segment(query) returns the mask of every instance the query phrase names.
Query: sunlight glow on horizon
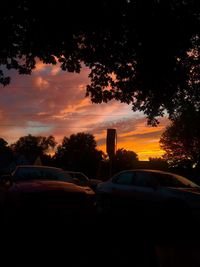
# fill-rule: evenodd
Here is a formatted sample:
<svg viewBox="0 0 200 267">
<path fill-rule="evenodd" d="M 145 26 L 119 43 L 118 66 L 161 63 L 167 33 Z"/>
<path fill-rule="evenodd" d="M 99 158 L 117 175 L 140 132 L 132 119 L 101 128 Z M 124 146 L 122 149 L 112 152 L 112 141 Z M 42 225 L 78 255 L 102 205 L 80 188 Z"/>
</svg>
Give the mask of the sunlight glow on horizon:
<svg viewBox="0 0 200 267">
<path fill-rule="evenodd" d="M 150 160 L 148 159 L 151 158 L 158 158 L 163 156 L 164 152 L 160 147 L 159 144 L 159 140 L 155 140 L 154 142 L 147 144 L 143 145 L 143 140 L 139 140 L 139 142 L 124 142 L 122 141 L 117 143 L 117 149 L 124 149 L 134 151 L 138 156 L 139 160 L 146 161 Z M 97 147 L 99 148 L 97 149 L 101 150 L 106 153 L 106 144 L 103 144 Z"/>
</svg>

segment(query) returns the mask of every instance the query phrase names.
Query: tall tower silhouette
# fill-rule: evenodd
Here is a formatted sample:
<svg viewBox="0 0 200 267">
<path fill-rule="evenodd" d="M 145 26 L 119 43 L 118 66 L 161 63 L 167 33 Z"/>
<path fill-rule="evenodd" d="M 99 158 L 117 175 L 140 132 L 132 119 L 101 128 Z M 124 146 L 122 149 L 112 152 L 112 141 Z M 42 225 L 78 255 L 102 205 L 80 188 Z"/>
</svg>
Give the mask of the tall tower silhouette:
<svg viewBox="0 0 200 267">
<path fill-rule="evenodd" d="M 116 129 L 107 129 L 106 147 L 106 151 L 108 154 L 110 159 L 112 159 L 114 156 L 116 151 L 117 145 L 117 134 Z"/>
</svg>

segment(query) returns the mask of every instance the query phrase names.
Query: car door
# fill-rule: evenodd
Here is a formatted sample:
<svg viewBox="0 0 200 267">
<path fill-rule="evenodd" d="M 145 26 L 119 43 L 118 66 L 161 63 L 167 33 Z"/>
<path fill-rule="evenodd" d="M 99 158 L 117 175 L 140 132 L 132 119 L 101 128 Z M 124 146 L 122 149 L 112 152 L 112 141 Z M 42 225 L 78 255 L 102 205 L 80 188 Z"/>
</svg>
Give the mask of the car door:
<svg viewBox="0 0 200 267">
<path fill-rule="evenodd" d="M 151 172 L 143 171 L 128 171 L 120 174 L 113 179 L 113 184 L 112 193 L 115 200 L 118 204 L 120 203 L 127 206 L 137 208 L 144 208 L 151 207 L 155 203 L 159 201 L 160 197 L 159 183 L 158 181 Z"/>
<path fill-rule="evenodd" d="M 144 193 L 145 194 L 149 195 L 147 197 L 153 194 L 154 192 L 153 187 L 153 183 L 151 175 L 149 173 L 140 171 L 126 171 L 128 172 L 123 172 L 118 175 L 114 177 L 113 182 L 112 192 L 117 195 L 123 197 L 123 196 L 135 198 L 143 198 Z"/>
<path fill-rule="evenodd" d="M 112 206 L 119 209 L 120 208 L 124 208 L 126 207 L 130 197 L 131 197 L 132 191 L 132 184 L 133 180 L 134 172 L 130 171 L 124 171 L 120 173 L 113 177 L 112 182 L 110 185 L 111 188 L 110 193 L 112 202 Z"/>
<path fill-rule="evenodd" d="M 157 180 L 152 174 L 151 172 L 143 171 L 136 171 L 132 183 L 132 189 L 134 197 L 134 199 L 142 203 L 151 202 L 153 202 L 157 197 L 158 190 L 159 184 Z"/>
<path fill-rule="evenodd" d="M 125 171 L 127 172 L 122 172 L 116 175 L 112 180 L 112 195 L 114 195 L 120 197 L 124 197 L 128 195 L 131 191 L 132 189 L 132 185 L 134 173 L 130 171 Z"/>
<path fill-rule="evenodd" d="M 133 194 L 135 202 L 135 206 L 139 209 L 144 211 L 145 212 L 149 213 L 156 212 L 161 208 L 166 199 L 166 194 L 163 192 L 165 191 L 161 183 L 162 177 L 163 176 L 159 173 L 148 171 L 137 171 L 135 174 L 135 179 L 133 179 Z"/>
</svg>

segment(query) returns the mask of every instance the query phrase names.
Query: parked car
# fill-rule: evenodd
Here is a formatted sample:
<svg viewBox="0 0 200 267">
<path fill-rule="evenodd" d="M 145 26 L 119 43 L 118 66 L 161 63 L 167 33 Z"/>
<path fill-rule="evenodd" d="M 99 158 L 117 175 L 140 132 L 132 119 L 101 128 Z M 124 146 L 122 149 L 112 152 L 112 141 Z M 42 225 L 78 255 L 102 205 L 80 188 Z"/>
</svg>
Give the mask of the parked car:
<svg viewBox="0 0 200 267">
<path fill-rule="evenodd" d="M 128 170 L 118 173 L 106 182 L 100 183 L 97 187 L 96 194 L 97 192 L 97 205 L 100 212 L 111 212 L 133 216 L 144 214 L 151 216 L 160 216 L 164 218 L 171 216 L 181 218 L 181 215 L 185 216 L 194 215 L 199 217 L 200 211 L 200 187 L 186 178 L 176 174 L 168 172 L 153 170 L 135 169 L 137 170 Z"/>
<path fill-rule="evenodd" d="M 20 165 L 16 167 L 16 168 L 11 174 L 10 176 L 11 180 L 15 181 L 15 182 L 24 180 L 27 181 L 34 179 L 51 180 L 55 180 L 69 182 L 73 182 L 73 179 L 62 170 L 64 169 L 59 168 L 46 166 L 32 165 Z M 2 177 L 6 177 L 5 175 Z"/>
<path fill-rule="evenodd" d="M 85 174 L 81 172 L 69 171 L 65 171 L 66 177 L 72 178 L 74 183 L 80 186 L 88 186 L 94 190 L 96 190 L 97 185 L 103 181 L 96 179 L 89 179 Z"/>
<path fill-rule="evenodd" d="M 50 216 L 56 218 L 57 215 L 62 216 L 67 219 L 67 223 L 74 219 L 78 216 L 80 220 L 87 220 L 94 211 L 95 207 L 95 193 L 90 187 L 81 187 L 71 182 L 71 178 L 67 178 L 62 169 L 45 166 L 34 166 L 30 165 L 28 166 L 20 166 L 10 175 L 3 176 L 1 180 L 1 189 L 4 188 L 4 203 L 5 219 L 8 221 L 12 221 L 9 217 L 29 217 L 29 216 L 37 218 L 46 217 Z"/>
</svg>

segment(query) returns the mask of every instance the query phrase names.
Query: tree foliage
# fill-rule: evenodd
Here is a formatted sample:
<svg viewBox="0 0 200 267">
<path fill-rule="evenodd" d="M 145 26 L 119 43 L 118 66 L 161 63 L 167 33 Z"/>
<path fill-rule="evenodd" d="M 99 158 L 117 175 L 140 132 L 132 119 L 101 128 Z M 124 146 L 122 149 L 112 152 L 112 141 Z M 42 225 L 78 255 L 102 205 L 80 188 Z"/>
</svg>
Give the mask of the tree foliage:
<svg viewBox="0 0 200 267">
<path fill-rule="evenodd" d="M 164 158 L 173 166 L 180 166 L 191 167 L 193 166 L 200 167 L 200 111 L 195 110 L 193 107 L 188 107 L 179 114 L 175 117 L 174 117 L 170 126 L 169 125 L 162 135 L 160 141 L 161 147 L 166 151 Z"/>
<path fill-rule="evenodd" d="M 63 168 L 72 171 L 80 171 L 86 173 L 90 178 L 95 178 L 97 170 L 102 159 L 103 154 L 102 151 L 97 150 L 97 145 L 94 136 L 88 133 L 76 133 L 78 134 L 73 134 L 69 137 L 64 137 L 61 145 L 57 147 L 57 151 L 55 155 L 55 159 L 57 163 Z"/>
<path fill-rule="evenodd" d="M 0 168 L 4 168 L 6 167 L 11 163 L 13 159 L 13 155 L 12 151 L 8 145 L 7 141 L 6 141 L 2 138 L 0 138 Z"/>
<path fill-rule="evenodd" d="M 138 155 L 133 151 L 126 150 L 122 148 L 117 150 L 113 160 L 113 172 L 115 173 L 124 170 L 132 169 L 136 167 L 138 160 Z"/>
<path fill-rule="evenodd" d="M 21 137 L 19 139 L 16 143 L 12 144 L 11 147 L 15 154 L 19 155 L 23 155 L 30 163 L 34 163 L 34 162 L 38 156 L 42 156 L 41 157 L 50 150 L 54 148 L 56 146 L 56 142 L 54 137 L 52 136 L 45 137 L 39 136 L 34 136 L 29 134 L 29 135 Z"/>
<path fill-rule="evenodd" d="M 62 69 L 72 72 L 80 72 L 82 62 L 90 69 L 90 83 L 86 89 L 87 95 L 96 103 L 109 102 L 112 98 L 132 105 L 133 110 L 143 111 L 148 117 L 151 123 L 156 123 L 155 117 L 162 115 L 166 109 L 171 116 L 182 104 L 182 100 L 186 97 L 190 98 L 193 104 L 199 104 L 199 39 L 200 19 L 199 0 L 128 0 L 110 1 L 102 0 L 94 1 L 90 0 L 80 1 L 76 0 L 60 1 L 39 1 L 33 1 L 17 0 L 12 2 L 8 0 L 1 3 L 1 16 L 0 20 L 1 32 L 0 55 L 0 64 L 4 67 L 0 72 L 0 83 L 5 84 L 9 83 L 9 79 L 3 71 L 5 67 L 9 69 L 16 69 L 21 73 L 30 73 L 35 66 L 37 57 L 45 63 L 55 64 L 59 61 Z M 195 78 L 195 86 L 191 86 L 191 82 Z"/>
</svg>

